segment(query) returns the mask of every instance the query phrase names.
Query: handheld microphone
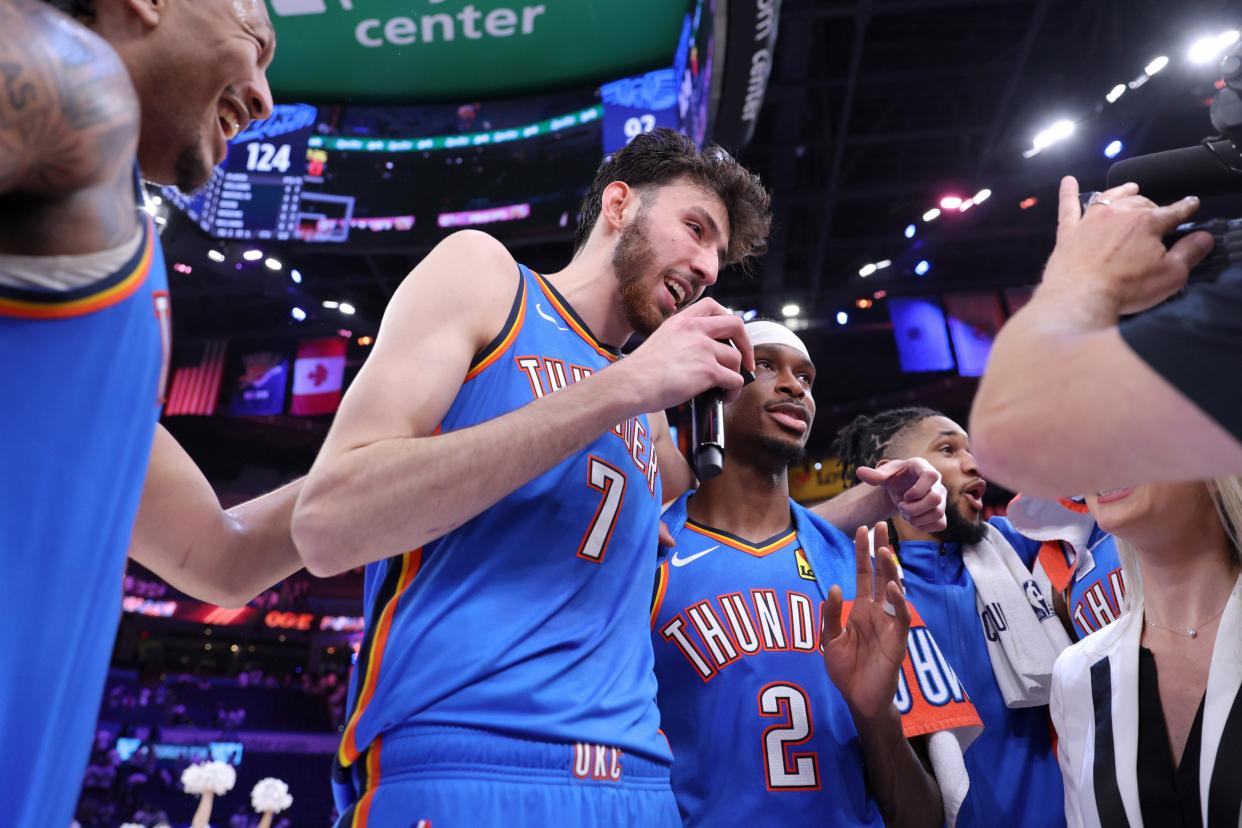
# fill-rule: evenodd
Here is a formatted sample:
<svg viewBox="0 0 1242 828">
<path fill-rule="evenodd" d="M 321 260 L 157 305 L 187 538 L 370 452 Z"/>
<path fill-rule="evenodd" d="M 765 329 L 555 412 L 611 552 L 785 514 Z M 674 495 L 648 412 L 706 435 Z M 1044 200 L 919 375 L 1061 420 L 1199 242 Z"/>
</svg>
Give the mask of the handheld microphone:
<svg viewBox="0 0 1242 828">
<path fill-rule="evenodd" d="M 700 483 L 719 475 L 723 471 L 725 452 L 724 414 L 723 391 L 714 387 L 690 400 L 691 418 L 692 467 Z M 743 387 L 754 381 L 755 375 L 742 367 Z"/>
<path fill-rule="evenodd" d="M 712 389 L 691 399 L 691 435 L 693 447 L 692 463 L 696 476 L 701 483 L 719 475 L 723 470 L 725 449 L 723 396 L 720 389 Z"/>
</svg>

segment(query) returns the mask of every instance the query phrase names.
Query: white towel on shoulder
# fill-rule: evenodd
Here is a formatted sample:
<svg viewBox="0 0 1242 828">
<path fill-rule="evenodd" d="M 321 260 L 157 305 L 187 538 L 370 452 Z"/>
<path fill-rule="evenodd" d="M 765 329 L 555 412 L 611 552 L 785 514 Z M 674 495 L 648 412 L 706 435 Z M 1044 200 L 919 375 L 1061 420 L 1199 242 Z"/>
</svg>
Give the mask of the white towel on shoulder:
<svg viewBox="0 0 1242 828">
<path fill-rule="evenodd" d="M 1071 642 L 1039 585 L 1002 533 L 994 527 L 985 523 L 987 535 L 980 543 L 963 547 L 963 560 L 975 584 L 978 609 L 993 669 L 1007 706 L 1013 708 L 1048 705 L 1053 665 L 1057 657 Z"/>
</svg>

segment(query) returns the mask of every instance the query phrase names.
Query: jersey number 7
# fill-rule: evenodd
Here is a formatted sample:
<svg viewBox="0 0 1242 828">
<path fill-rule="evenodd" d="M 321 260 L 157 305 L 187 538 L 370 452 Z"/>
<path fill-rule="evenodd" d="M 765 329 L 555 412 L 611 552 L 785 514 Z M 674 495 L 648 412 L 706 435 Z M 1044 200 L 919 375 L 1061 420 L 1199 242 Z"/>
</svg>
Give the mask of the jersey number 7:
<svg viewBox="0 0 1242 828">
<path fill-rule="evenodd" d="M 594 455 L 588 455 L 587 486 L 601 493 L 600 503 L 580 543 L 577 553 L 578 557 L 597 563 L 602 561 L 616 524 L 618 514 L 623 503 L 626 481 L 624 473 Z"/>
</svg>

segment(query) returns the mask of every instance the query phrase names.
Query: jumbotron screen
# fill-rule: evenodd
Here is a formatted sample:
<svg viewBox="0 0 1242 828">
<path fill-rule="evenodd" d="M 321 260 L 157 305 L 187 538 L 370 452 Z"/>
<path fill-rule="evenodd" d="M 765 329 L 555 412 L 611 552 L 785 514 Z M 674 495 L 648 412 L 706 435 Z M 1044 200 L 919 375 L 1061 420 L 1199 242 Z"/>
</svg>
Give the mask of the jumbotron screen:
<svg viewBox="0 0 1242 828">
<path fill-rule="evenodd" d="M 685 19 L 672 65 L 589 89 L 545 94 L 536 97 L 413 106 L 314 106 L 302 103 L 279 105 L 271 118 L 251 125 L 231 142 L 228 155 L 204 189 L 189 198 L 168 187 L 165 195 L 211 236 L 226 240 L 272 240 L 382 247 L 429 244 L 454 228 L 484 226 L 501 237 L 539 234 L 571 227 L 580 201 L 601 158 L 641 134 L 661 126 L 679 129 L 700 144 L 705 140 L 713 56 L 712 28 L 714 0 L 700 0 Z"/>
</svg>

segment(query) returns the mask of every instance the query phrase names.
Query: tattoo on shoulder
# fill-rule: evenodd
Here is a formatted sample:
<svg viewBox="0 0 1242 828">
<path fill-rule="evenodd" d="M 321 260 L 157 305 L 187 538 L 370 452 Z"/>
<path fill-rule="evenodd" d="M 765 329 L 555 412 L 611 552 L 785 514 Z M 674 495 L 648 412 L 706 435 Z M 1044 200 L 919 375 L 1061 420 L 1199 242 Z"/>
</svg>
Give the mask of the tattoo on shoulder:
<svg viewBox="0 0 1242 828">
<path fill-rule="evenodd" d="M 124 64 L 106 42 L 77 22 L 38 0 L 0 0 L 0 191 L 69 192 L 87 186 L 126 186 L 136 147 L 139 115 L 137 101 Z M 124 173 L 116 185 L 118 165 Z"/>
</svg>

